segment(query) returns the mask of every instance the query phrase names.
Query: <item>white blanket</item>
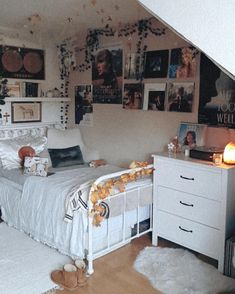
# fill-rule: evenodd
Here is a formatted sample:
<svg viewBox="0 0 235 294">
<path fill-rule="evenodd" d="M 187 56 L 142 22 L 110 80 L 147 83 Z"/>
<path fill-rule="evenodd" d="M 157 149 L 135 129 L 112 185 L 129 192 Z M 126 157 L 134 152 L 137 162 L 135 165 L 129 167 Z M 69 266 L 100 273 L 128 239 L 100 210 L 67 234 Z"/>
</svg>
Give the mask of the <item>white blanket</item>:
<svg viewBox="0 0 235 294">
<path fill-rule="evenodd" d="M 87 228 L 87 216 L 86 212 L 82 213 L 75 212 L 73 216 L 73 222 L 69 223 L 64 221 L 64 218 L 66 209 L 65 205 L 67 195 L 77 187 L 86 182 L 97 178 L 102 175 L 112 173 L 120 170 L 120 168 L 113 166 L 107 165 L 96 168 L 83 168 L 58 172 L 46 178 L 33 176 L 28 178 L 24 184 L 22 196 L 19 208 L 19 214 L 20 224 L 18 224 L 18 229 L 22 230 L 31 235 L 33 238 L 57 249 L 61 252 L 74 258 L 84 258 L 85 240 L 85 232 Z"/>
</svg>

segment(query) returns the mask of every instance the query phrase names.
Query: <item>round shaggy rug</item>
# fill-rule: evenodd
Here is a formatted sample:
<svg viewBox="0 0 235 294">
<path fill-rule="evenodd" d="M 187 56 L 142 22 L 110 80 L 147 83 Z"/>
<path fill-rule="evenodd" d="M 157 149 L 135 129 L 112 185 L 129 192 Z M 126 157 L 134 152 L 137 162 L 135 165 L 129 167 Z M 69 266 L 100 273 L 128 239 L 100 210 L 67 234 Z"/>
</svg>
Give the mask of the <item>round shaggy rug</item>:
<svg viewBox="0 0 235 294">
<path fill-rule="evenodd" d="M 134 268 L 139 272 L 144 275 L 150 280 L 153 287 L 165 294 L 202 294 L 235 293 L 235 279 L 230 278 L 223 275 L 214 267 L 200 260 L 192 253 L 184 249 L 165 248 L 157 247 L 147 247 L 141 251 L 134 264 Z"/>
</svg>

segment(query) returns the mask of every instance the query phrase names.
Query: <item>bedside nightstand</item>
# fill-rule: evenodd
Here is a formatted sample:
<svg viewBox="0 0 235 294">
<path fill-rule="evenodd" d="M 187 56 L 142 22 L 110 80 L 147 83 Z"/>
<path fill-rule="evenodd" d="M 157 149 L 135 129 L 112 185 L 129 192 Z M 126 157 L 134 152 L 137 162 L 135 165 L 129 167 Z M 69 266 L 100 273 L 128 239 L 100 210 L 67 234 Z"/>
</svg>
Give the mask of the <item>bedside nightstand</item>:
<svg viewBox="0 0 235 294">
<path fill-rule="evenodd" d="M 157 245 L 158 236 L 164 238 L 188 248 L 218 260 L 218 268 L 223 273 L 224 265 L 225 241 L 235 233 L 235 166 L 222 165 L 216 166 L 211 162 L 196 160 L 189 157 L 185 157 L 184 154 L 174 154 L 162 153 L 154 155 L 154 182 L 153 213 L 153 245 Z"/>
</svg>

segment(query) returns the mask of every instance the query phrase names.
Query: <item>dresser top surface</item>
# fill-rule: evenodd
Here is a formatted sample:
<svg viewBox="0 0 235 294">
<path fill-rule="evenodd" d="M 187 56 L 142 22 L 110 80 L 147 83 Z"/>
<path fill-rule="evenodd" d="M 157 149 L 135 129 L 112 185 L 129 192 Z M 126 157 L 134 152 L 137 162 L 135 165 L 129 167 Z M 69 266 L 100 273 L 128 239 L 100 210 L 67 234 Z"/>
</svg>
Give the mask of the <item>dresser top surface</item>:
<svg viewBox="0 0 235 294">
<path fill-rule="evenodd" d="M 183 152 L 178 153 L 160 152 L 159 153 L 155 153 L 151 155 L 155 158 L 159 157 L 165 159 L 171 159 L 183 162 L 184 163 L 193 163 L 201 165 L 215 168 L 230 169 L 235 169 L 235 165 L 228 165 L 223 163 L 219 165 L 215 165 L 213 162 L 209 161 L 196 159 L 188 156 L 185 156 Z"/>
</svg>

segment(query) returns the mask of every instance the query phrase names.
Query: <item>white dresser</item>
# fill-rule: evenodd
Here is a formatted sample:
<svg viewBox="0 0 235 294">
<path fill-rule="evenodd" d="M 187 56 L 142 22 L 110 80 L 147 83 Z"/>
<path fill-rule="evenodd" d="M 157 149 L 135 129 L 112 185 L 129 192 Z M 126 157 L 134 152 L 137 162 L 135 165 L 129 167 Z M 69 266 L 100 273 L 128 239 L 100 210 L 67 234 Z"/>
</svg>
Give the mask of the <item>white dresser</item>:
<svg viewBox="0 0 235 294">
<path fill-rule="evenodd" d="M 216 166 L 211 162 L 195 160 L 182 154 L 169 155 L 167 152 L 154 155 L 154 187 L 153 210 L 153 245 L 157 245 L 158 237 L 161 237 L 201 253 L 218 260 L 218 267 L 219 271 L 223 272 L 225 243 L 226 239 L 235 233 L 235 166 L 224 165 Z"/>
</svg>

